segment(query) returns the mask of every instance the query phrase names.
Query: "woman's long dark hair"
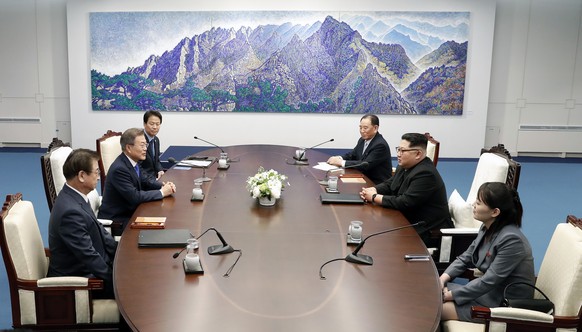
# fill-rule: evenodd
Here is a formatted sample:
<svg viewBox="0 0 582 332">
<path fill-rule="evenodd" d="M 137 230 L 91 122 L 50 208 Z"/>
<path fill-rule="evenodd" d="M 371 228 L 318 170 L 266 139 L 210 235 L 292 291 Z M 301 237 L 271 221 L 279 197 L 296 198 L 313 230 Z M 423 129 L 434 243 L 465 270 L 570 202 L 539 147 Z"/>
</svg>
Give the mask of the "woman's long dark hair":
<svg viewBox="0 0 582 332">
<path fill-rule="evenodd" d="M 487 232 L 489 234 L 493 234 L 497 232 L 506 225 L 513 224 L 520 228 L 522 223 L 523 208 L 517 191 L 511 188 L 504 183 L 498 182 L 486 182 L 481 185 L 478 191 L 477 196 L 479 200 L 492 209 L 497 208 L 501 211 Z"/>
</svg>

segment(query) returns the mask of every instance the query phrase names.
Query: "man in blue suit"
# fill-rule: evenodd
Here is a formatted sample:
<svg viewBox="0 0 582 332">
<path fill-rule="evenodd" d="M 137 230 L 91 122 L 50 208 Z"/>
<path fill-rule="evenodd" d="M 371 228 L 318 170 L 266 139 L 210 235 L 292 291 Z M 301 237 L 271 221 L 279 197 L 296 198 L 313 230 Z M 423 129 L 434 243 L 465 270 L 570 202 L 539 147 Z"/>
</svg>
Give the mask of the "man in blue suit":
<svg viewBox="0 0 582 332">
<path fill-rule="evenodd" d="M 373 183 L 378 184 L 388 180 L 392 175 L 392 166 L 390 149 L 388 144 L 383 137 L 378 131 L 379 125 L 379 119 L 376 115 L 368 114 L 362 117 L 360 121 L 359 130 L 361 135 L 354 149 L 343 156 L 333 156 L 328 159 L 328 164 L 334 165 L 340 167 L 350 167 L 366 162 L 368 163 L 360 166 L 352 167 L 359 170 L 370 179 Z"/>
<path fill-rule="evenodd" d="M 160 141 L 157 135 L 159 132 L 162 122 L 162 116 L 159 111 L 152 110 L 145 112 L 143 117 L 145 137 L 148 144 L 148 147 L 145 160 L 141 161 L 141 166 L 142 170 L 155 179 L 159 179 L 164 173 L 164 171 L 160 161 Z"/>
<path fill-rule="evenodd" d="M 123 223 L 123 228 L 125 228 L 129 220 L 139 205 L 144 202 L 159 200 L 174 193 L 176 189 L 175 185 L 171 182 L 162 183 L 151 177 L 146 175 L 138 163 L 146 158 L 148 144 L 145 138 L 143 129 L 137 128 L 130 128 L 122 134 L 120 141 L 122 152 L 111 165 L 108 172 L 104 189 L 102 205 L 99 210 L 99 218 L 107 219 Z"/>
<path fill-rule="evenodd" d="M 103 280 L 105 289 L 101 292 L 94 293 L 95 296 L 105 298 L 114 298 L 112 274 L 112 269 L 117 243 L 97 219 L 90 205 L 86 195 L 95 189 L 99 176 L 98 160 L 99 156 L 96 152 L 85 149 L 77 149 L 70 154 L 63 165 L 63 171 L 66 181 L 56 200 L 50 216 L 48 241 L 51 254 L 48 272 L 48 277 L 59 276 L 72 276 L 95 277 Z"/>
</svg>

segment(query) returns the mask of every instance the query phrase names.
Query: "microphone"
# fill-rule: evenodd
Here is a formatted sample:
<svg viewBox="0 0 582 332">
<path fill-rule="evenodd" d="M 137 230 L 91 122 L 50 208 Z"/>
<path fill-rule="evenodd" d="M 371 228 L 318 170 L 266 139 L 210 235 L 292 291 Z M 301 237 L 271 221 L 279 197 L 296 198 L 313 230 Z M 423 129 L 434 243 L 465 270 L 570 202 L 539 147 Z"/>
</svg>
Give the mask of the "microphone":
<svg viewBox="0 0 582 332">
<path fill-rule="evenodd" d="M 199 239 L 209 231 L 212 230 L 214 231 L 221 242 L 223 244 L 219 245 L 216 245 L 208 247 L 208 251 L 207 249 L 209 255 L 218 255 L 231 253 L 235 251 L 233 247 L 228 244 L 227 243 L 219 232 L 214 228 L 210 228 L 205 231 L 198 237 L 195 239 Z"/>
<path fill-rule="evenodd" d="M 187 246 L 185 246 L 185 247 L 180 250 L 180 251 L 173 254 L 173 258 L 176 259 L 185 249 L 186 251 Z"/>
<path fill-rule="evenodd" d="M 329 173 L 334 171 L 338 171 L 344 169 L 356 168 L 362 166 L 367 167 L 369 164 L 369 162 L 365 161 L 360 162 L 360 163 L 343 167 L 335 169 L 331 169 L 327 171 L 326 172 L 324 180 L 320 180 L 319 183 L 320 184 L 324 186 L 327 186 L 328 184 Z"/>
<path fill-rule="evenodd" d="M 194 136 L 194 139 L 200 140 L 217 148 L 220 149 L 221 153 L 227 155 L 223 148 L 215 144 L 200 138 L 196 136 Z M 227 162 L 237 162 L 240 160 L 237 158 L 235 159 L 227 158 Z"/>
<path fill-rule="evenodd" d="M 292 158 L 295 159 L 295 165 L 308 165 L 308 160 L 305 156 L 306 151 L 309 150 L 313 149 L 326 143 L 333 142 L 335 138 L 331 138 L 331 139 L 320 143 L 308 148 L 304 149 L 300 149 L 296 150 L 296 154 L 297 155 Z"/>
<path fill-rule="evenodd" d="M 225 152 L 222 147 L 219 146 L 215 144 L 200 138 L 196 136 L 194 136 L 194 139 L 200 140 L 217 148 L 220 149 L 222 153 L 226 153 Z"/>
<path fill-rule="evenodd" d="M 419 221 L 418 223 L 398 227 L 383 231 L 371 234 L 362 240 L 358 245 L 353 252 L 349 254 L 345 257 L 345 261 L 352 263 L 358 264 L 369 265 L 373 265 L 373 260 L 371 256 L 365 255 L 358 255 L 358 253 L 365 243 L 368 238 L 382 234 L 392 232 L 398 230 L 422 225 L 426 223 L 425 221 Z"/>
<path fill-rule="evenodd" d="M 173 164 L 177 163 L 177 161 L 174 157 L 170 157 L 166 160 L 169 162 Z"/>
</svg>

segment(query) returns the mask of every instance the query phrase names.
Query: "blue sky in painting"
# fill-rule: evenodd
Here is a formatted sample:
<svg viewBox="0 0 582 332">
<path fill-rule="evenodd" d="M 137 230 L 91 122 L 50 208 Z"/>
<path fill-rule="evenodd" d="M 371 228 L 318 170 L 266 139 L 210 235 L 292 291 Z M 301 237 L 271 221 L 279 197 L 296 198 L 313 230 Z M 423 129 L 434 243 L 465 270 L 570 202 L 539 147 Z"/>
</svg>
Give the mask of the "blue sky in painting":
<svg viewBox="0 0 582 332">
<path fill-rule="evenodd" d="M 295 24 L 312 24 L 318 21 L 323 22 L 326 16 L 331 16 L 341 21 L 342 16 L 346 17 L 360 15 L 394 24 L 402 20 L 431 23 L 438 26 L 449 25 L 455 26 L 462 23 L 469 25 L 470 13 L 431 12 L 327 12 L 303 11 L 299 12 L 283 11 L 259 11 L 209 12 L 200 11 L 196 12 L 99 12 L 90 14 L 91 68 L 110 76 L 121 73 L 129 67 L 141 66 L 150 55 L 160 55 L 165 51 L 173 49 L 183 38 L 198 35 L 214 27 L 238 29 L 243 26 L 254 28 L 260 25 L 273 24 L 277 25 L 288 22 Z M 460 37 L 453 38 L 461 42 L 468 39 L 468 36 Z"/>
</svg>

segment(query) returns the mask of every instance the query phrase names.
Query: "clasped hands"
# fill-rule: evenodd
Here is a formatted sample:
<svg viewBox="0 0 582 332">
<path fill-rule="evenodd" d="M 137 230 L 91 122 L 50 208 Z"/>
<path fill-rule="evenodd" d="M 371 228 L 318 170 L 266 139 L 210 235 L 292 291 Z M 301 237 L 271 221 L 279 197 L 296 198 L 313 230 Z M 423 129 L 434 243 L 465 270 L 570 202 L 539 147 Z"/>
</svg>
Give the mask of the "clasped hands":
<svg viewBox="0 0 582 332">
<path fill-rule="evenodd" d="M 375 194 L 377 194 L 377 191 L 375 187 L 368 187 L 366 188 L 362 188 L 362 189 L 359 194 L 362 199 L 367 202 L 372 201 L 372 196 Z"/>
<path fill-rule="evenodd" d="M 168 196 L 176 192 L 176 187 L 174 183 L 172 182 L 163 182 L 162 188 L 161 189 L 164 197 Z"/>
</svg>

